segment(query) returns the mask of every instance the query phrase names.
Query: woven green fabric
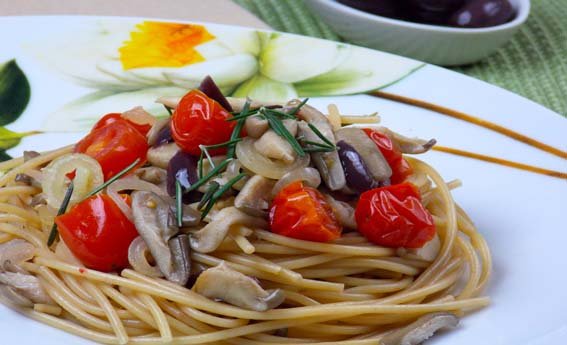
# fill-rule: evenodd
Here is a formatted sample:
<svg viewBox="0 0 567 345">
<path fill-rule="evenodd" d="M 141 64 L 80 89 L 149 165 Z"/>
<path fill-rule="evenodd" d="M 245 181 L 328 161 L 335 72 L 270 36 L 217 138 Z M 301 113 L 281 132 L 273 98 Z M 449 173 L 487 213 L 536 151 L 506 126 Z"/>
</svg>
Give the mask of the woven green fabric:
<svg viewBox="0 0 567 345">
<path fill-rule="evenodd" d="M 531 99 L 567 117 L 567 0 L 533 0 L 530 18 L 511 41 L 493 55 L 473 65 L 452 69 L 502 87 Z M 302 0 L 234 0 L 277 30 L 340 41 L 340 37 L 315 15 L 310 13 Z"/>
</svg>

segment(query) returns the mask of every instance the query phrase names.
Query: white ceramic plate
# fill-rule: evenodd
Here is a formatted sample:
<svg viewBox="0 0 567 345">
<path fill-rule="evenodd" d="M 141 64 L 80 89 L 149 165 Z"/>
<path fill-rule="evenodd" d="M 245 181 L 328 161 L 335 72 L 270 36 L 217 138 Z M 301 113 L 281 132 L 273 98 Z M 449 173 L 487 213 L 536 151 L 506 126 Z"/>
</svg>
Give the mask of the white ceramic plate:
<svg viewBox="0 0 567 345">
<path fill-rule="evenodd" d="M 138 18 L 72 17 L 0 17 L 0 63 L 16 59 L 6 66 L 18 87 L 11 90 L 15 109 L 6 128 L 18 132 L 40 130 L 46 133 L 26 137 L 20 142 L 6 144 L 7 135 L 0 131 L 0 141 L 14 157 L 26 149 L 47 150 L 73 142 L 82 136 L 96 117 L 107 112 L 124 110 L 141 104 L 157 114 L 164 111 L 152 103 L 156 96 L 178 94 L 195 85 L 205 74 L 211 74 L 227 93 L 277 99 L 299 96 L 314 96 L 310 103 L 323 109 L 330 102 L 337 104 L 343 113 L 367 113 L 379 111 L 384 125 L 411 136 L 434 137 L 442 145 L 504 158 L 563 172 L 567 172 L 567 161 L 488 130 L 426 110 L 365 95 L 345 95 L 384 87 L 386 91 L 435 103 L 492 121 L 562 149 L 567 149 L 567 119 L 539 105 L 504 90 L 450 71 L 392 55 L 336 43 L 287 34 L 262 33 L 250 29 L 209 24 L 194 25 L 154 22 Z M 459 178 L 465 185 L 454 193 L 456 199 L 470 215 L 489 243 L 494 259 L 493 278 L 486 292 L 492 299 L 492 305 L 463 319 L 458 329 L 435 337 L 429 344 L 525 344 L 536 345 L 564 343 L 567 333 L 567 301 L 564 248 L 567 241 L 567 184 L 565 179 L 554 178 L 432 151 L 422 158 L 438 169 L 447 180 Z M 88 343 L 83 340 L 28 319 L 0 305 L 0 344 L 37 344 Z M 29 103 L 19 118 L 17 114 L 26 104 L 24 74 L 32 91 Z M 171 45 L 172 34 L 180 35 L 184 46 Z"/>
</svg>

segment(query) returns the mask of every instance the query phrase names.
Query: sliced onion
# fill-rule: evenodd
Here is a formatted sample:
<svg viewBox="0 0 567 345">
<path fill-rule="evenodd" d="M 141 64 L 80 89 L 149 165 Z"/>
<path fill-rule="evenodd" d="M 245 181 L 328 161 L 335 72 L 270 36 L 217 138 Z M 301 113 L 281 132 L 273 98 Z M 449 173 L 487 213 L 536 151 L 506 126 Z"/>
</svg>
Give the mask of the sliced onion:
<svg viewBox="0 0 567 345">
<path fill-rule="evenodd" d="M 284 174 L 281 178 L 275 185 L 272 191 L 272 196 L 277 195 L 283 188 L 292 183 L 296 181 L 302 181 L 306 183 L 310 187 L 316 188 L 320 185 L 321 181 L 321 177 L 318 170 L 314 168 L 308 167 L 303 167 L 291 171 Z"/>
<path fill-rule="evenodd" d="M 145 242 L 141 236 L 137 236 L 131 243 L 128 250 L 128 259 L 130 264 L 134 270 L 140 273 L 150 277 L 162 277 L 164 276 L 157 266 L 153 266 L 148 262 L 147 257 L 151 254 Z"/>
<path fill-rule="evenodd" d="M 266 157 L 259 153 L 254 147 L 254 139 L 246 137 L 236 145 L 236 155 L 243 166 L 256 174 L 273 179 L 279 179 L 286 173 L 296 169 L 308 166 L 310 161 L 310 155 L 305 155 L 302 157 L 297 157 L 293 163 L 287 165 L 285 162 L 273 160 Z"/>
<path fill-rule="evenodd" d="M 101 166 L 96 160 L 87 155 L 74 153 L 59 157 L 51 162 L 43 171 L 42 188 L 49 206 L 58 209 L 61 205 L 68 187 L 66 174 L 75 171 L 74 188 L 72 196 L 69 205 L 70 206 L 82 200 L 93 189 L 104 182 L 104 178 Z"/>
<path fill-rule="evenodd" d="M 112 199 L 115 203 L 129 220 L 133 221 L 133 216 L 131 208 L 127 204 L 124 200 L 118 193 L 125 190 L 131 190 L 148 191 L 153 192 L 161 196 L 167 196 L 167 192 L 161 189 L 157 186 L 151 183 L 142 180 L 137 177 L 133 176 L 129 176 L 118 180 L 107 187 L 107 193 Z"/>
<path fill-rule="evenodd" d="M 20 239 L 16 239 L 0 244 L 0 271 L 4 269 L 7 263 L 11 264 L 16 265 L 22 262 L 27 261 L 33 258 L 36 252 L 35 247 L 27 241 Z"/>
</svg>

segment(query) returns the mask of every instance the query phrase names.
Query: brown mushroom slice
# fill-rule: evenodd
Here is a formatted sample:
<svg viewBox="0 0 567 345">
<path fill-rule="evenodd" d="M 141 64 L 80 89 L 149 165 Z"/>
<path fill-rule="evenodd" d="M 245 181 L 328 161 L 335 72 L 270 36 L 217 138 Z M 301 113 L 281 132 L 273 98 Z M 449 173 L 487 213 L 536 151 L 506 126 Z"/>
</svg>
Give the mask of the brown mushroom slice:
<svg viewBox="0 0 567 345">
<path fill-rule="evenodd" d="M 266 178 L 260 175 L 255 175 L 249 179 L 236 197 L 234 203 L 236 208 L 250 215 L 262 217 L 266 216 L 267 211 L 269 207 L 269 201 L 274 184 L 274 181 Z"/>
<path fill-rule="evenodd" d="M 335 132 L 338 141 L 343 140 L 353 147 L 363 159 L 373 179 L 377 181 L 386 181 L 391 177 L 392 171 L 387 161 L 371 139 L 366 135 L 362 129 L 354 127 L 346 127 Z"/>
<path fill-rule="evenodd" d="M 314 152 L 310 154 L 313 161 L 320 173 L 323 180 L 329 189 L 334 190 L 341 190 L 346 184 L 346 180 L 337 151 L 330 152 Z M 297 117 L 314 126 L 332 143 L 336 143 L 336 141 L 332 126 L 327 117 L 316 109 L 308 105 L 303 105 L 297 113 Z M 317 142 L 322 144 L 325 142 L 317 136 L 306 124 L 299 122 L 300 133 L 307 140 Z M 292 100 L 286 104 L 285 109 L 289 110 L 295 108 L 300 104 L 300 100 Z"/>
<path fill-rule="evenodd" d="M 331 190 L 340 190 L 346 186 L 346 178 L 337 151 L 330 152 L 313 152 L 309 154 L 312 160 L 326 186 Z M 307 140 L 320 143 L 324 143 L 309 127 L 306 122 L 299 122 L 299 126 L 300 134 Z M 331 142 L 335 142 L 333 135 Z"/>
<path fill-rule="evenodd" d="M 159 186 L 165 188 L 165 184 L 167 181 L 167 171 L 164 169 L 152 166 L 137 169 L 134 173 L 137 176 L 142 180 Z"/>
<path fill-rule="evenodd" d="M 257 140 L 255 141 L 254 146 L 258 152 L 267 157 L 272 159 L 284 161 L 286 163 L 291 163 L 295 161 L 297 155 L 290 143 L 285 139 L 276 133 L 273 129 L 269 129 Z M 294 138 L 297 133 L 297 121 L 291 119 L 287 119 L 282 121 L 284 126 Z"/>
<path fill-rule="evenodd" d="M 167 169 L 169 162 L 172 158 L 180 149 L 175 143 L 170 143 L 150 148 L 147 153 L 148 162 L 152 165 L 163 169 Z"/>
<path fill-rule="evenodd" d="M 15 272 L 13 267 L 17 267 L 21 262 L 27 261 L 33 258 L 36 252 L 35 247 L 30 243 L 24 240 L 20 239 L 16 239 L 0 244 L 0 272 L 5 271 L 10 271 Z"/>
<path fill-rule="evenodd" d="M 445 328 L 453 328 L 457 326 L 459 322 L 459 318 L 453 314 L 445 312 L 425 314 L 412 323 L 400 329 L 393 331 L 380 340 L 381 345 L 417 345 L 421 344 L 432 336 L 436 332 L 440 329 Z"/>
<path fill-rule="evenodd" d="M 170 117 L 166 117 L 168 118 L 163 118 L 154 123 L 147 135 L 148 146 L 154 146 L 157 142 L 160 136 L 161 131 L 165 128 L 165 127 L 170 125 L 171 119 Z"/>
<path fill-rule="evenodd" d="M 251 216 L 241 211 L 235 207 L 226 207 L 219 211 L 214 217 L 212 221 L 200 230 L 192 234 L 190 240 L 191 248 L 196 251 L 202 253 L 208 253 L 216 250 L 225 238 L 233 225 L 243 225 L 252 228 L 266 228 L 268 225 L 265 219 Z"/>
<path fill-rule="evenodd" d="M 159 120 L 155 117 L 149 113 L 140 106 L 135 107 L 126 111 L 121 114 L 122 118 L 139 125 L 148 125 L 152 126 Z"/>
<path fill-rule="evenodd" d="M 244 128 L 248 136 L 254 138 L 260 138 L 269 128 L 269 124 L 267 120 L 258 116 L 251 116 L 246 119 L 244 124 Z"/>
<path fill-rule="evenodd" d="M 174 253 L 170 247 L 171 240 L 179 231 L 173 219 L 169 204 L 165 200 L 155 193 L 144 191 L 135 191 L 131 194 L 132 198 L 132 210 L 134 222 L 137 230 L 149 249 L 160 270 L 168 280 L 184 286 L 191 272 L 187 272 L 179 271 L 184 269 L 184 265 L 176 265 L 176 260 L 183 260 L 176 257 L 180 253 Z"/>
<path fill-rule="evenodd" d="M 349 204 L 345 202 L 334 199 L 331 195 L 325 193 L 325 198 L 327 202 L 333 211 L 337 219 L 342 226 L 351 229 L 357 229 L 357 226 L 355 218 L 355 211 L 353 207 Z"/>
<path fill-rule="evenodd" d="M 409 154 L 419 154 L 424 153 L 430 150 L 436 143 L 435 139 L 426 140 L 417 138 L 408 138 L 385 127 L 379 127 L 374 128 L 389 137 L 396 145 L 400 149 L 402 153 Z"/>
<path fill-rule="evenodd" d="M 185 234 L 179 234 L 167 242 L 173 259 L 173 273 L 168 277 L 168 280 L 175 282 L 183 286 L 187 283 L 191 274 L 191 261 L 190 256 L 191 250 L 189 236 Z"/>
<path fill-rule="evenodd" d="M 215 267 L 206 270 L 200 274 L 192 289 L 196 292 L 211 299 L 220 300 L 238 307 L 261 312 L 276 308 L 285 300 L 285 294 L 279 289 L 266 291 L 259 285 L 257 281 L 243 274 L 228 267 L 224 262 Z"/>
<path fill-rule="evenodd" d="M 49 304 L 53 304 L 52 300 L 46 293 L 40 283 L 38 278 L 32 275 L 28 274 L 9 272 L 0 273 L 0 284 L 9 287 L 22 296 L 28 299 L 34 303 Z"/>
</svg>

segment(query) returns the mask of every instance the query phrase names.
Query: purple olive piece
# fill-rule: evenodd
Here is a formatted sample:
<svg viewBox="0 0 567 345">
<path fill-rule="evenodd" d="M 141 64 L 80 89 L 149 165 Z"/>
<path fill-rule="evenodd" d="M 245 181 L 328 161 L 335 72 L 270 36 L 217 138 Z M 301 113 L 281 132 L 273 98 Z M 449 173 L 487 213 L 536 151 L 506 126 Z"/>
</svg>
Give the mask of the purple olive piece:
<svg viewBox="0 0 567 345">
<path fill-rule="evenodd" d="M 339 0 L 339 2 L 350 7 L 369 13 L 387 17 L 396 18 L 400 17 L 400 9 L 401 9 L 399 0 Z"/>
<path fill-rule="evenodd" d="M 451 16 L 448 22 L 450 26 L 465 28 L 476 28 L 489 27 L 503 24 L 511 20 L 514 16 L 514 9 L 508 0 L 473 0 L 462 7 Z"/>
<path fill-rule="evenodd" d="M 170 143 L 174 141 L 172 137 L 171 130 L 171 128 L 169 124 L 165 126 L 158 132 L 156 140 L 152 147 L 157 147 L 164 144 Z"/>
<path fill-rule="evenodd" d="M 167 191 L 170 196 L 176 196 L 176 180 L 178 180 L 183 188 L 187 189 L 198 180 L 197 168 L 198 162 L 198 158 L 180 150 L 170 159 L 167 169 Z M 185 201 L 185 195 L 184 197 L 184 203 Z"/>
<path fill-rule="evenodd" d="M 404 0 L 405 6 L 405 13 L 407 17 L 413 21 L 430 24 L 446 24 L 448 19 L 454 11 L 458 10 L 465 2 L 465 0 Z"/>
<path fill-rule="evenodd" d="M 372 178 L 364 161 L 358 152 L 349 144 L 342 140 L 336 143 L 339 157 L 344 171 L 348 187 L 360 193 L 362 193 L 368 190 L 379 187 L 379 183 Z"/>
<path fill-rule="evenodd" d="M 210 76 L 206 76 L 200 84 L 199 89 L 201 91 L 209 97 L 217 102 L 227 111 L 232 112 L 233 109 L 228 101 L 222 93 L 214 81 Z"/>
</svg>

